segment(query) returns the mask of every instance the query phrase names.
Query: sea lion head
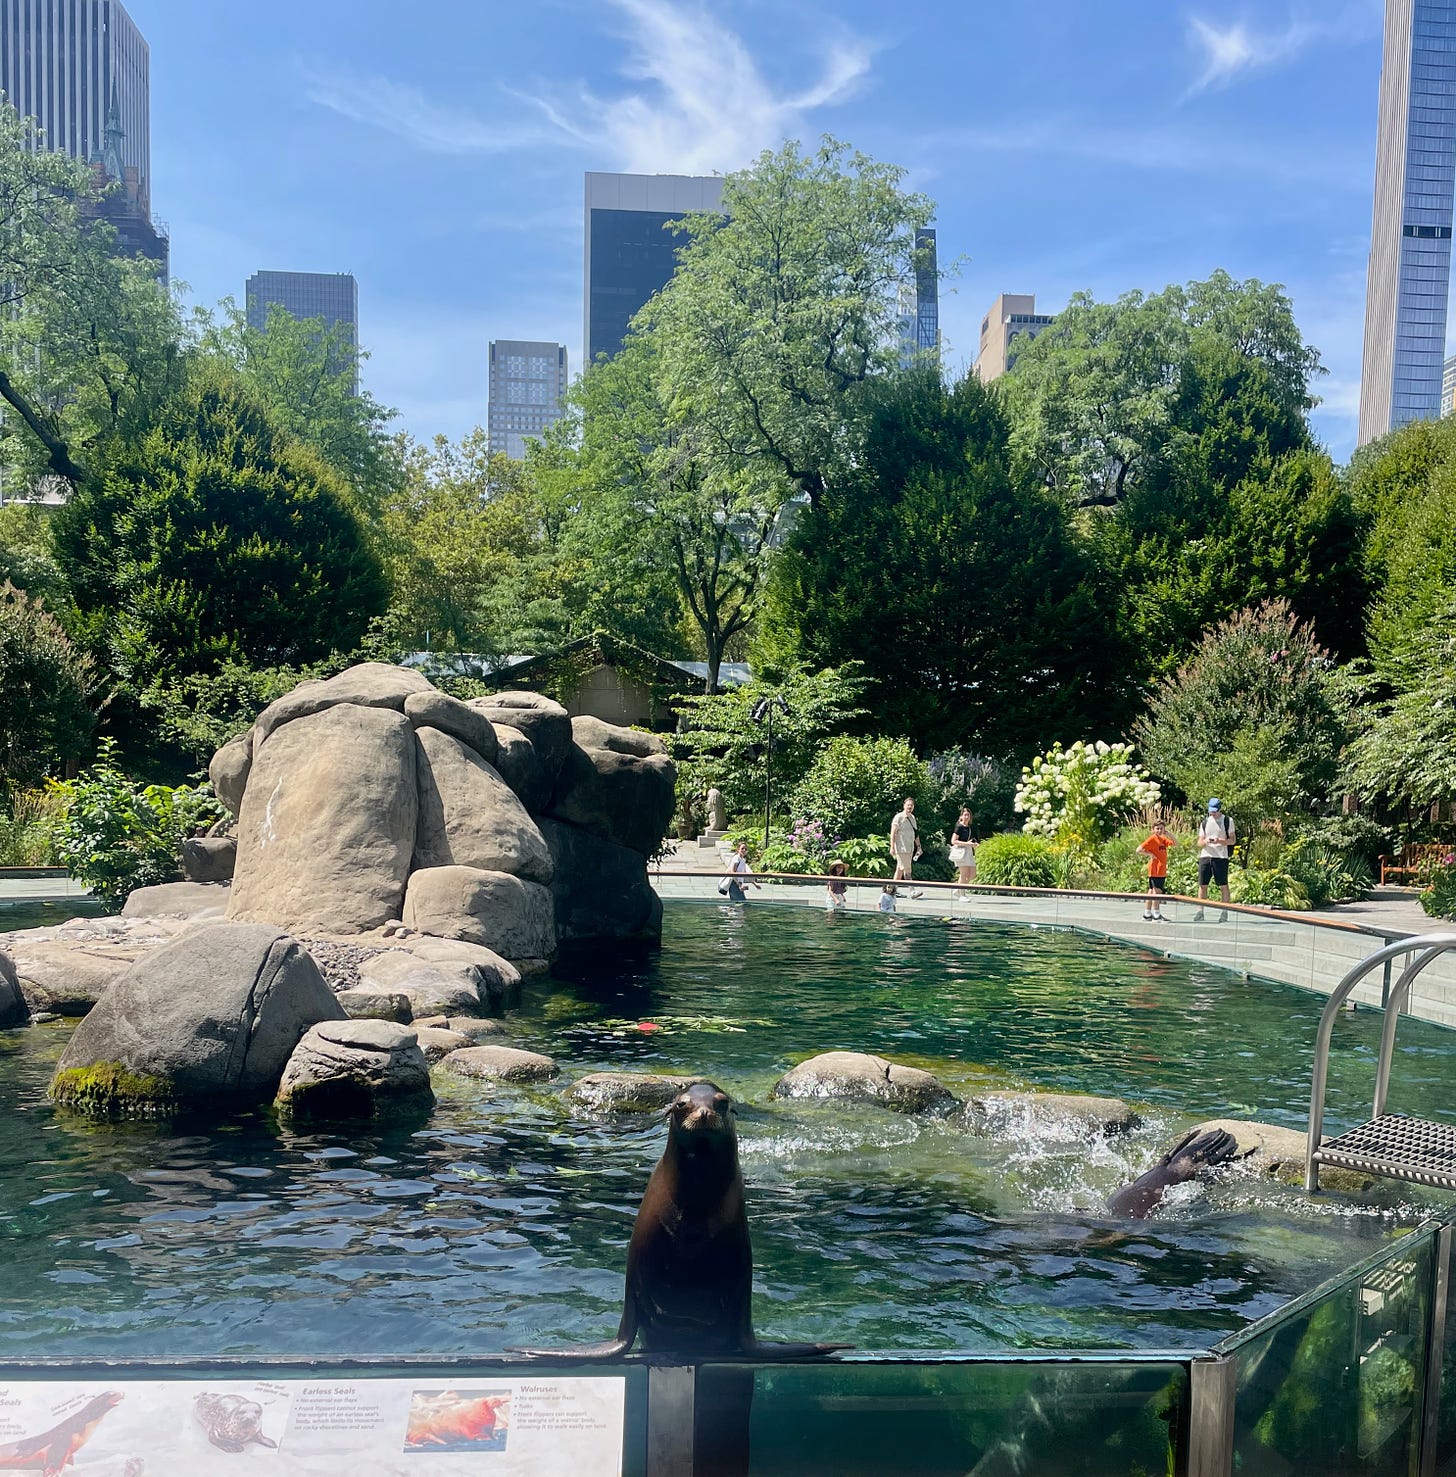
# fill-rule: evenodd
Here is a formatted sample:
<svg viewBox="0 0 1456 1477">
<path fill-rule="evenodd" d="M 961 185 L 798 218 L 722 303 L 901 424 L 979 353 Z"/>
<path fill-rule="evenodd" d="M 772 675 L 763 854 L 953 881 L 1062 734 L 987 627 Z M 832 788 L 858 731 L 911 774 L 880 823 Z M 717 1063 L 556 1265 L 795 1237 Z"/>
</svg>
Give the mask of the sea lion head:
<svg viewBox="0 0 1456 1477">
<path fill-rule="evenodd" d="M 735 1107 L 730 1096 L 713 1083 L 704 1081 L 691 1084 L 670 1103 L 664 1115 L 668 1118 L 670 1139 L 680 1152 L 692 1156 L 736 1151 Z"/>
</svg>

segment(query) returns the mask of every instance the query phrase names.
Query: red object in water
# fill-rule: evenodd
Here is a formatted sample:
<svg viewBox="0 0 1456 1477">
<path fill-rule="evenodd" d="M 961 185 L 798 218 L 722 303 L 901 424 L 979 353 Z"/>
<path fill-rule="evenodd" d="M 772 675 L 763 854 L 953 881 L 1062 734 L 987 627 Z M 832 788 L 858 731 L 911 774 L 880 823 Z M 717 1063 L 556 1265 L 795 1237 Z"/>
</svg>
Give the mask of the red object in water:
<svg viewBox="0 0 1456 1477">
<path fill-rule="evenodd" d="M 637 1023 L 637 1030 L 644 1032 L 652 1032 L 661 1029 L 657 1024 L 649 1021 L 645 1021 Z"/>
</svg>

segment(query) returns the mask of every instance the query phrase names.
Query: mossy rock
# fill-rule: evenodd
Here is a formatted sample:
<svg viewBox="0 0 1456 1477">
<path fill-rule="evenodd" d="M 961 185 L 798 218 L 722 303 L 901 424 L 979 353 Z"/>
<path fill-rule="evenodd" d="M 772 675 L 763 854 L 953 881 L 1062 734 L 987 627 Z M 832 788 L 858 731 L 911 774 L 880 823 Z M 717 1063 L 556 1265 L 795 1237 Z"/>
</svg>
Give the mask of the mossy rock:
<svg viewBox="0 0 1456 1477">
<path fill-rule="evenodd" d="M 134 1118 L 167 1117 L 177 1112 L 180 1104 L 171 1084 L 164 1078 L 133 1071 L 114 1061 L 104 1061 L 58 1071 L 50 1087 L 49 1095 L 57 1104 L 76 1109 L 97 1117 Z"/>
</svg>

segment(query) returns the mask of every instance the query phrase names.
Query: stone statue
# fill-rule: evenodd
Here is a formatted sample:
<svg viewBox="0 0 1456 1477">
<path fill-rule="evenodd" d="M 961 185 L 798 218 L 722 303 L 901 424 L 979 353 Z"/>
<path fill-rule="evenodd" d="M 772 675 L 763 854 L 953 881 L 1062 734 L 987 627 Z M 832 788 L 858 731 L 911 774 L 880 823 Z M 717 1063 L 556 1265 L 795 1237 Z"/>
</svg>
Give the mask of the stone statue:
<svg viewBox="0 0 1456 1477">
<path fill-rule="evenodd" d="M 721 791 L 715 787 L 709 789 L 707 796 L 708 818 L 709 830 L 715 832 L 724 832 L 728 829 L 726 812 Z"/>
</svg>

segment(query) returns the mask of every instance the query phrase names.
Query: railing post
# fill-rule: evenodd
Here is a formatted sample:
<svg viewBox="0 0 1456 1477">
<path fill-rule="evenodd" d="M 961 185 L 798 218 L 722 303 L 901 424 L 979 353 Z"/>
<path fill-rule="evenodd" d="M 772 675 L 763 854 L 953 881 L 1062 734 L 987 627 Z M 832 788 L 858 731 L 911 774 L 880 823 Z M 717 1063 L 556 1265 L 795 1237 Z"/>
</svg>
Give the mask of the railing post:
<svg viewBox="0 0 1456 1477">
<path fill-rule="evenodd" d="M 693 1477 L 693 1457 L 695 1414 L 695 1366 L 653 1366 L 648 1368 L 646 1467 L 646 1477 Z"/>
<path fill-rule="evenodd" d="M 1187 1477 L 1231 1477 L 1233 1469 L 1235 1400 L 1238 1365 L 1234 1356 L 1193 1360 L 1190 1367 L 1190 1417 Z"/>
<path fill-rule="evenodd" d="M 1430 1318 L 1426 1347 L 1426 1380 L 1419 1469 L 1420 1477 L 1434 1477 L 1436 1467 L 1449 1280 L 1452 1227 L 1447 1223 L 1437 1232 Z"/>
</svg>

